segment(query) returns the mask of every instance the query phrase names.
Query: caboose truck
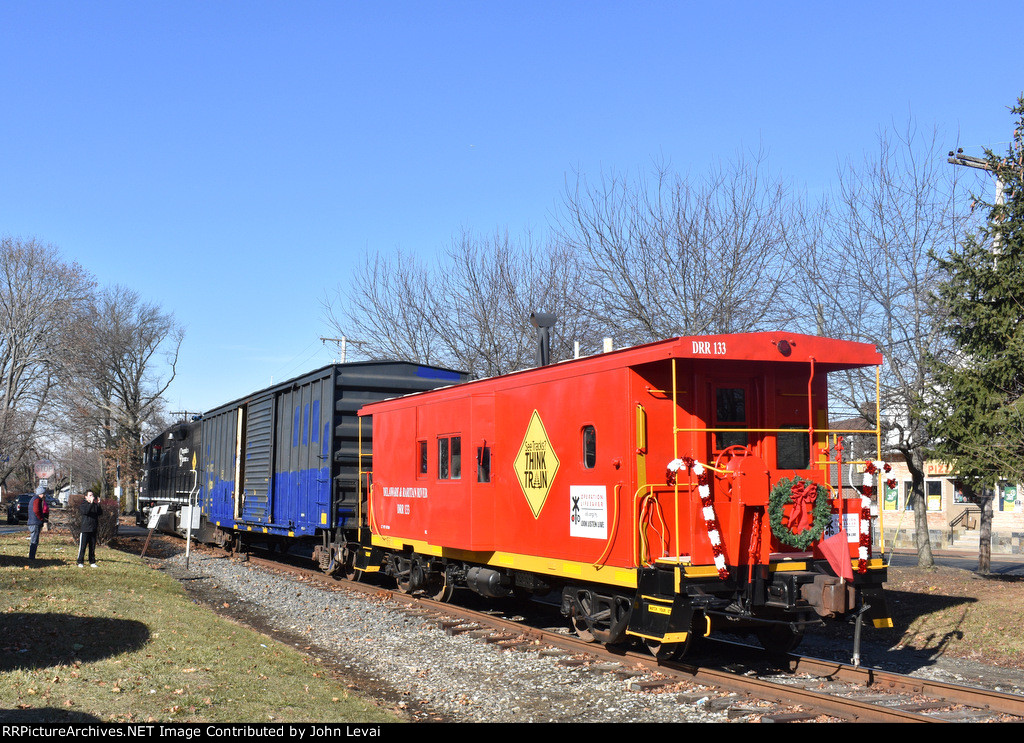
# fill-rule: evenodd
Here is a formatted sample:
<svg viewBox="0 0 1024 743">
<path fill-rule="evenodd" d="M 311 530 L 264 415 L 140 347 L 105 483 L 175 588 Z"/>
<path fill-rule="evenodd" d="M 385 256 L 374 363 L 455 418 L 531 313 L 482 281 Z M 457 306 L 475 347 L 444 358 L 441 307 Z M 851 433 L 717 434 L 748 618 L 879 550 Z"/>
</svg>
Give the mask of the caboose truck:
<svg viewBox="0 0 1024 743">
<path fill-rule="evenodd" d="M 857 621 L 856 644 L 865 615 L 876 627 L 891 626 L 882 592 L 887 570 L 871 544 L 871 501 L 841 496 L 842 440 L 863 432 L 828 430 L 827 374 L 835 371 L 880 365 L 882 356 L 871 345 L 780 332 L 678 338 L 366 405 L 359 414 L 372 420 L 372 478 L 368 446 L 363 445 L 361 484 L 370 485 L 361 513 L 355 574 L 383 573 L 393 576 L 401 589 L 449 600 L 455 587 L 466 587 L 488 597 L 560 593 L 562 610 L 582 638 L 608 643 L 639 639 L 660 657 L 681 657 L 695 637 L 713 632 L 754 633 L 769 651 L 788 652 L 798 644 L 806 627 L 830 618 Z M 868 431 L 876 456 L 856 463 L 881 477 L 880 432 Z"/>
</svg>

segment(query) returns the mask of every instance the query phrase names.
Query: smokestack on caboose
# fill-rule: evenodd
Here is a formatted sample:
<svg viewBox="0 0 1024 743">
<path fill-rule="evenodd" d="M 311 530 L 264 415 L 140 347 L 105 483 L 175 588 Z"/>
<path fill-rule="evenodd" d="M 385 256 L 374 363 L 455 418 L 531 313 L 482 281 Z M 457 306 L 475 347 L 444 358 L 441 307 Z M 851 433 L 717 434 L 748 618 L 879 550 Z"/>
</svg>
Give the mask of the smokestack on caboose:
<svg viewBox="0 0 1024 743">
<path fill-rule="evenodd" d="M 550 353 L 551 337 L 551 329 L 554 325 L 557 319 L 556 314 L 546 313 L 536 313 L 531 313 L 530 320 L 533 326 L 538 329 L 538 337 L 537 366 L 545 366 L 551 363 Z"/>
</svg>

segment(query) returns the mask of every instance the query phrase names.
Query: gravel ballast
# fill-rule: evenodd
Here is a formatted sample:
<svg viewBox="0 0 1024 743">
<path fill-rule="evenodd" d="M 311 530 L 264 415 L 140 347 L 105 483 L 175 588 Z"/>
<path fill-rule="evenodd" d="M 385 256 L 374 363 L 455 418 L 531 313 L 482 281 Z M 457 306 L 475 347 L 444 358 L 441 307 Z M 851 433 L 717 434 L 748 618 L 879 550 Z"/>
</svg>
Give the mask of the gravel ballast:
<svg viewBox="0 0 1024 743">
<path fill-rule="evenodd" d="M 157 566 L 180 579 L 194 598 L 301 649 L 349 678 L 357 694 L 381 700 L 416 721 L 461 722 L 715 722 L 744 719 L 743 710 L 717 709 L 715 695 L 688 690 L 685 694 L 633 691 L 644 676 L 620 676 L 614 667 L 566 667 L 563 655 L 533 650 L 506 650 L 467 634 L 450 635 L 426 618 L 404 611 L 393 603 L 342 590 L 327 590 L 303 581 L 205 554 L 192 554 L 186 572 L 183 554 L 166 559 Z"/>
<path fill-rule="evenodd" d="M 772 707 L 700 687 L 654 692 L 641 690 L 656 678 L 616 664 L 566 664 L 567 655 L 534 645 L 527 649 L 506 649 L 469 634 L 447 634 L 434 619 L 403 609 L 398 603 L 339 588 L 327 589 L 318 584 L 205 553 L 192 554 L 187 571 L 183 553 L 153 563 L 180 580 L 193 599 L 301 650 L 346 677 L 355 693 L 380 701 L 410 720 L 445 722 L 753 722 Z M 1024 673 L 1014 668 L 997 668 L 957 658 L 905 651 L 893 652 L 882 643 L 866 641 L 863 647 L 863 663 L 928 679 L 992 688 L 1019 695 L 1024 689 Z M 847 643 L 810 633 L 799 650 L 813 655 L 849 662 Z"/>
</svg>

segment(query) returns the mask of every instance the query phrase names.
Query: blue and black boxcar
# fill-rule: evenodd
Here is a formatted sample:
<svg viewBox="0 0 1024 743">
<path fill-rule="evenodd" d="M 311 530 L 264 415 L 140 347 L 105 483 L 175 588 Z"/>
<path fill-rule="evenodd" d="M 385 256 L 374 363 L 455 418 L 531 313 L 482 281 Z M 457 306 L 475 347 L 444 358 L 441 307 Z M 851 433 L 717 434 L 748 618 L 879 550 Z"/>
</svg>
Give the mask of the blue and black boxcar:
<svg viewBox="0 0 1024 743">
<path fill-rule="evenodd" d="M 185 533 L 190 517 L 193 534 L 202 541 L 234 546 L 253 540 L 289 545 L 299 541 L 309 541 L 324 570 L 350 563 L 349 546 L 354 538 L 360 510 L 359 467 L 360 434 L 365 445 L 372 432 L 359 430 L 358 410 L 367 403 L 466 381 L 464 373 L 406 362 L 374 361 L 330 365 L 215 408 L 202 416 L 197 457 L 186 464 L 180 455 L 175 458 L 180 470 L 174 475 L 166 471 L 155 472 L 153 457 L 149 457 L 140 501 L 169 503 L 175 514 L 173 529 Z M 153 485 L 176 478 L 181 483 L 194 478 L 199 484 L 191 500 L 195 509 L 175 494 L 153 492 Z"/>
</svg>

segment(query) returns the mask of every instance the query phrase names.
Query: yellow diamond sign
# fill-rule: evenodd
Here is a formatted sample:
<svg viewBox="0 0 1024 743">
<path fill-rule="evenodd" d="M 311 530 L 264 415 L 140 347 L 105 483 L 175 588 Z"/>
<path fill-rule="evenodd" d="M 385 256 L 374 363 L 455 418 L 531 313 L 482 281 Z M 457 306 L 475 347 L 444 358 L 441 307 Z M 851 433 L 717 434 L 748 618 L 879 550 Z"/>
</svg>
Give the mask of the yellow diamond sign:
<svg viewBox="0 0 1024 743">
<path fill-rule="evenodd" d="M 536 409 L 532 415 L 524 439 L 514 462 L 517 478 L 536 520 L 542 510 L 559 465 L 559 461 L 548 439 L 545 428 Z"/>
</svg>

